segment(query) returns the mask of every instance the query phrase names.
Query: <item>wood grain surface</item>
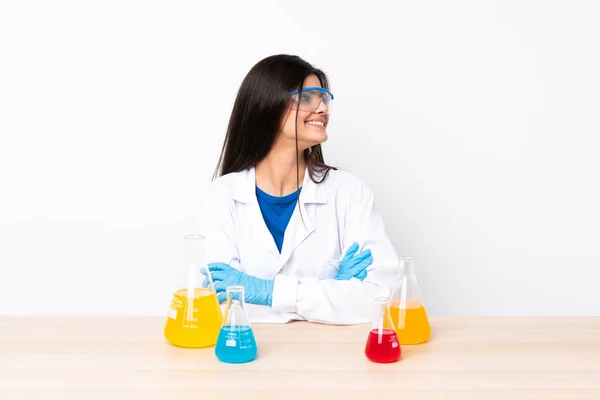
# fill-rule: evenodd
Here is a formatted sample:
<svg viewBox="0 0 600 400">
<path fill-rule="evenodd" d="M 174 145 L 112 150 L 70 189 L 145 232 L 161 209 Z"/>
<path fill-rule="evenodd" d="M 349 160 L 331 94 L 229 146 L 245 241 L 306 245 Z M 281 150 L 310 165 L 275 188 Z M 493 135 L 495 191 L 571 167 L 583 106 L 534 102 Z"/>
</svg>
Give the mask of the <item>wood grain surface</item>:
<svg viewBox="0 0 600 400">
<path fill-rule="evenodd" d="M 164 317 L 0 317 L 0 399 L 254 399 L 308 399 L 474 399 L 600 399 L 600 317 L 535 318 L 431 318 L 433 335 L 427 344 L 402 347 L 402 360 L 393 364 L 375 364 L 366 359 L 363 350 L 370 326 L 331 326 L 299 322 L 282 325 L 253 324 L 259 350 L 258 358 L 252 363 L 237 365 L 223 364 L 216 359 L 213 349 L 183 349 L 170 346 L 163 337 Z"/>
</svg>

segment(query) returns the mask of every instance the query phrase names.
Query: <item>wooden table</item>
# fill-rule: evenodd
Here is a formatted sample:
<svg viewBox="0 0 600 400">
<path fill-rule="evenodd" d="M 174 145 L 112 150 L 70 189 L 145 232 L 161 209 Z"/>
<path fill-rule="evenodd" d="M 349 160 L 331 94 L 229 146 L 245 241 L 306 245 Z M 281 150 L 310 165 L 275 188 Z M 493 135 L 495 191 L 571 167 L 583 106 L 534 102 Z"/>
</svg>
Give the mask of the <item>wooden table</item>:
<svg viewBox="0 0 600 400">
<path fill-rule="evenodd" d="M 433 335 L 429 343 L 417 346 L 403 346 L 402 361 L 387 365 L 371 363 L 364 357 L 364 346 L 369 326 L 330 326 L 298 322 L 285 325 L 253 325 L 260 352 L 256 361 L 247 364 L 231 365 L 221 363 L 214 357 L 214 348 L 189 350 L 170 346 L 162 336 L 164 318 L 140 317 L 96 318 L 0 317 L 0 399 L 42 398 L 47 399 L 246 399 L 251 398 L 312 399 L 374 399 L 378 396 L 390 399 L 504 399 L 529 398 L 600 399 L 600 318 L 432 318 Z"/>
</svg>

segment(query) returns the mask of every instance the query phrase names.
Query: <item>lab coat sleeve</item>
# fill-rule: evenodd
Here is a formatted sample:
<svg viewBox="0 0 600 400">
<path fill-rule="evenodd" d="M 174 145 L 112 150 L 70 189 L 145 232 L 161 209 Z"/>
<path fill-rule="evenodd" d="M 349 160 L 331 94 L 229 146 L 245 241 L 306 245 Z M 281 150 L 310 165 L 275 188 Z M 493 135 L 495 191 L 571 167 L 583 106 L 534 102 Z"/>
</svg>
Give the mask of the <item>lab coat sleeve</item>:
<svg viewBox="0 0 600 400">
<path fill-rule="evenodd" d="M 350 200 L 342 210 L 338 218 L 340 225 L 340 245 L 343 255 L 353 242 L 358 242 L 362 249 L 371 249 L 374 261 L 368 270 L 367 277 L 362 281 L 355 279 L 339 281 L 334 279 L 318 280 L 314 277 L 296 277 L 281 275 L 275 277 L 272 308 L 282 312 L 294 312 L 311 322 L 338 324 L 354 324 L 371 322 L 377 311 L 376 297 L 391 295 L 392 287 L 398 278 L 398 261 L 396 253 L 386 233 L 382 219 L 375 209 L 373 192 L 361 184 L 356 184 L 350 195 Z"/>
</svg>

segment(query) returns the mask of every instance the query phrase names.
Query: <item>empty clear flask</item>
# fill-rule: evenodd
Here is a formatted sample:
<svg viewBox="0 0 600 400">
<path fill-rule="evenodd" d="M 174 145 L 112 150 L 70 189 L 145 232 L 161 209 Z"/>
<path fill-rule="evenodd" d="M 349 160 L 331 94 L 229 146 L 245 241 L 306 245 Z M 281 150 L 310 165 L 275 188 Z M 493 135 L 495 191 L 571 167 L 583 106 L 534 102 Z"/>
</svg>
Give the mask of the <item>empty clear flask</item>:
<svg viewBox="0 0 600 400">
<path fill-rule="evenodd" d="M 399 257 L 399 266 L 401 274 L 400 279 L 393 289 L 391 299 L 390 312 L 401 344 L 404 345 L 425 343 L 430 337 L 431 333 L 430 324 L 428 318 L 418 285 L 415 270 L 415 258 L 411 257 Z"/>
<path fill-rule="evenodd" d="M 257 346 L 253 332 L 245 309 L 244 294 L 244 286 L 229 286 L 226 290 L 226 305 L 224 321 L 219 334 L 215 350 L 216 357 L 223 362 L 230 363 L 243 363 L 251 361 L 255 359 L 257 355 Z"/>
<path fill-rule="evenodd" d="M 205 262 L 205 237 L 198 234 L 185 235 L 183 240 L 184 250 L 184 262 L 180 273 L 179 282 L 170 305 L 164 330 L 164 336 L 172 344 L 176 346 L 191 348 L 215 346 L 222 322 L 222 315 L 214 286 Z"/>
</svg>

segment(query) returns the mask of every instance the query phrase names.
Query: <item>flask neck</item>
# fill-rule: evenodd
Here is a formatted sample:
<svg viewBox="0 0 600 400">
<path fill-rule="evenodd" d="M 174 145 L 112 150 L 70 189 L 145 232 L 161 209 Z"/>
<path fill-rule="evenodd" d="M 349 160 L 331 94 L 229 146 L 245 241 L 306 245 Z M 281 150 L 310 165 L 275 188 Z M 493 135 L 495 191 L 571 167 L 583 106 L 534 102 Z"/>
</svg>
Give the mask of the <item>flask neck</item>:
<svg viewBox="0 0 600 400">
<path fill-rule="evenodd" d="M 244 293 L 244 286 L 230 286 L 226 288 L 227 302 L 230 305 L 235 305 L 245 310 Z"/>
<path fill-rule="evenodd" d="M 214 289 L 213 283 L 206 267 L 205 260 L 205 236 L 198 234 L 188 234 L 183 237 L 183 263 L 181 266 L 180 280 L 179 284 L 189 290 L 191 287 L 201 288 L 206 279 L 207 288 Z"/>
<path fill-rule="evenodd" d="M 199 267 L 203 266 L 205 262 L 205 238 L 203 235 L 195 234 L 184 235 L 184 257 L 186 265 L 194 264 Z"/>
<path fill-rule="evenodd" d="M 250 326 L 250 323 L 246 314 L 244 298 L 244 286 L 229 286 L 226 290 L 227 296 L 225 316 L 223 326 Z"/>
<path fill-rule="evenodd" d="M 393 329 L 393 324 L 390 313 L 390 298 L 386 297 L 378 298 L 377 297 L 376 301 L 378 309 L 378 314 L 377 318 L 372 322 L 374 322 L 372 328 L 377 329 Z"/>
<path fill-rule="evenodd" d="M 401 272 L 403 276 L 412 277 L 416 276 L 415 275 L 415 259 L 412 257 L 400 257 L 399 260 L 399 265 Z"/>
</svg>

